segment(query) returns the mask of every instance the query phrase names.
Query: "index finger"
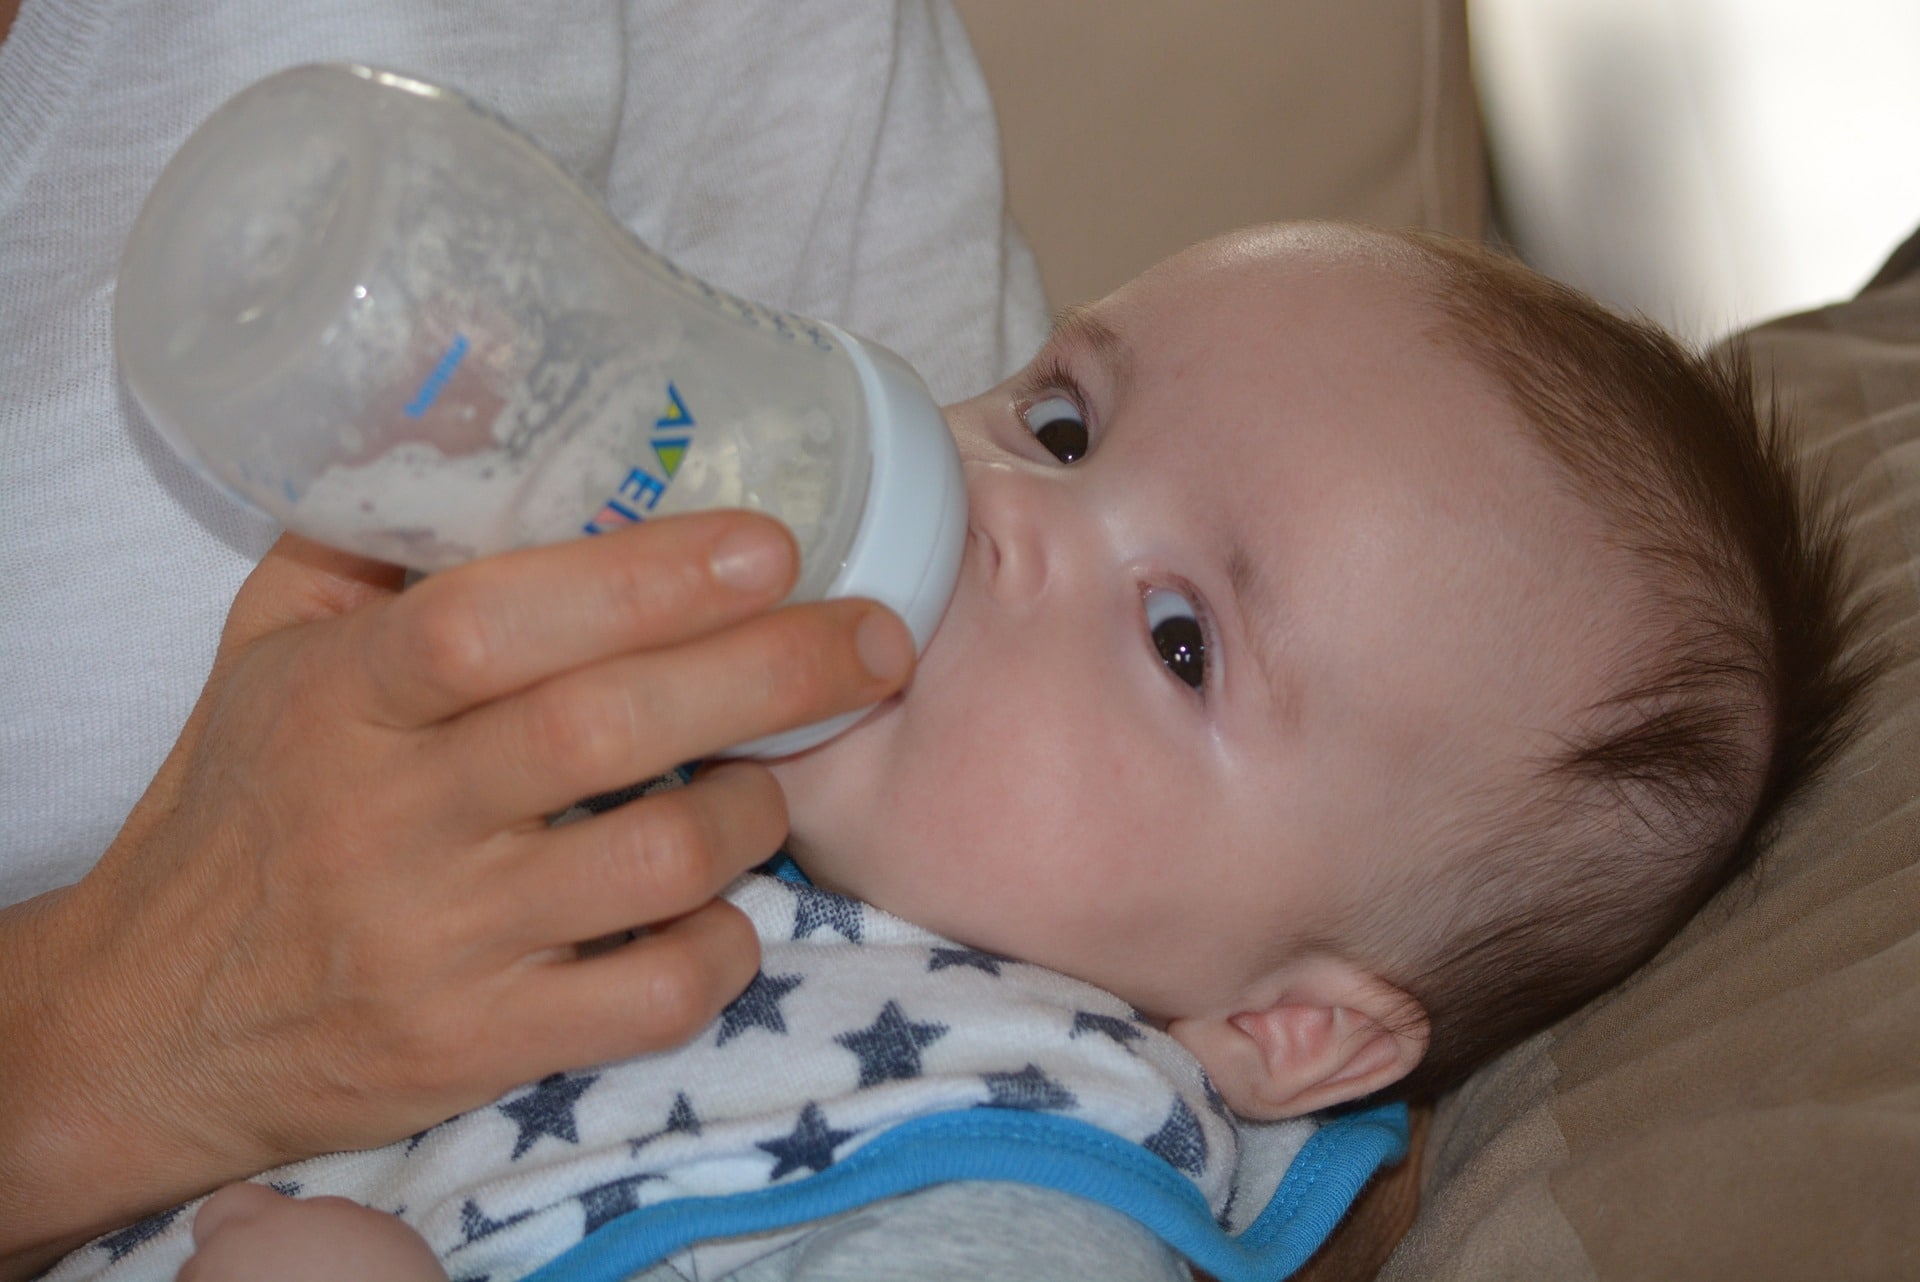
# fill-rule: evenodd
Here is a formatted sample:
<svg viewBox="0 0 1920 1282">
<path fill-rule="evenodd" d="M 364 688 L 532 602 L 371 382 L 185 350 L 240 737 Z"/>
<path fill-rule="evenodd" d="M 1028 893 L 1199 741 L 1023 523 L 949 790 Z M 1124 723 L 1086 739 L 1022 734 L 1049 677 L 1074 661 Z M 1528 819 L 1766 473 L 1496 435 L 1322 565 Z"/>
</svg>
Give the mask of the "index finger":
<svg viewBox="0 0 1920 1282">
<path fill-rule="evenodd" d="M 799 556 L 791 535 L 776 521 L 743 510 L 669 517 L 589 538 L 486 558 L 425 579 L 380 609 L 356 615 L 353 642 L 363 645 L 365 715 L 398 728 L 428 725 L 609 656 L 679 645 L 768 609 L 785 597 L 797 575 Z"/>
</svg>

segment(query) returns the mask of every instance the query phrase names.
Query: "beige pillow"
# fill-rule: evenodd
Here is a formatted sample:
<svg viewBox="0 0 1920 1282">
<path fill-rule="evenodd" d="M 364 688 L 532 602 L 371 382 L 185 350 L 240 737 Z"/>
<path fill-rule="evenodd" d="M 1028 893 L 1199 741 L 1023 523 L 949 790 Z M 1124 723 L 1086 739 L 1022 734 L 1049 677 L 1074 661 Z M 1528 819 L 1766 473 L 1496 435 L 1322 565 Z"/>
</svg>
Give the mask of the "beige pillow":
<svg viewBox="0 0 1920 1282">
<path fill-rule="evenodd" d="M 1099 297 L 1168 254 L 1222 231 L 1281 218 L 1337 218 L 1481 236 L 1488 215 L 1482 140 L 1468 67 L 1464 0 L 1218 0 L 1204 6 L 1155 0 L 957 0 L 994 98 L 1001 128 L 1011 212 L 1035 249 L 1050 299 L 1057 306 Z"/>
<path fill-rule="evenodd" d="M 1920 663 L 1920 590 L 1920 236 L 1858 300 L 1763 326 L 1750 337 L 1759 370 L 1772 370 L 1808 453 L 1849 503 L 1866 579 L 1887 600 L 1880 630 L 1896 657 L 1869 710 L 1867 726 L 1747 880 L 1729 889 L 1627 985 L 1506 1056 L 1437 1108 L 1427 1148 L 1422 1212 L 1382 1274 L 1386 1280 L 1920 1278 Z"/>
</svg>

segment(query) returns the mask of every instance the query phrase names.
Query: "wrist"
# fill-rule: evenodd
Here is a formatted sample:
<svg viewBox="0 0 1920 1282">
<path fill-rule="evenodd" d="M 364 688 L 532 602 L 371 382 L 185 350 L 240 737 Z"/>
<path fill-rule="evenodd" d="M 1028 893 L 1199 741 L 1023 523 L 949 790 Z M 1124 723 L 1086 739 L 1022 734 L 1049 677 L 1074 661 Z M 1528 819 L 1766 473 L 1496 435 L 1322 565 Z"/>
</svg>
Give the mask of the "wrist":
<svg viewBox="0 0 1920 1282">
<path fill-rule="evenodd" d="M 111 932 L 89 919 L 88 894 L 70 886 L 0 911 L 0 1099 L 7 1103 L 0 1111 L 0 1282 L 27 1277 L 98 1235 L 191 1198 L 240 1172 L 224 1171 L 200 1145 L 170 1135 L 164 1101 L 141 1100 L 133 1084 L 152 1070 L 137 1048 L 153 1046 L 151 1030 L 142 1027 L 135 992 L 114 990 Z"/>
<path fill-rule="evenodd" d="M 68 1173 L 74 1153 L 94 1150 L 98 1137 L 84 1135 L 79 1113 L 63 1098 L 75 1085 L 59 1064 L 58 1008 L 63 1004 L 54 945 L 60 906 L 71 890 L 58 890 L 0 910 L 0 1098 L 8 1103 L 0 1112 L 0 1278 L 26 1277 L 86 1240 L 91 1230 L 91 1191 Z"/>
</svg>

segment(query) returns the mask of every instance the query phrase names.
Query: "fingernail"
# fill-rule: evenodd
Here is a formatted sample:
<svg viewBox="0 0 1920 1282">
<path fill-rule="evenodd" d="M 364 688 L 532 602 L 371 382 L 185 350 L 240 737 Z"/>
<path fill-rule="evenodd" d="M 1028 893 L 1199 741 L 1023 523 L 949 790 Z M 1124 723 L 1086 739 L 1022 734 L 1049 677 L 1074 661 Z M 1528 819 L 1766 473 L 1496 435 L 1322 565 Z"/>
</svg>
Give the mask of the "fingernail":
<svg viewBox="0 0 1920 1282">
<path fill-rule="evenodd" d="M 785 582 L 792 561 L 789 543 L 775 532 L 756 526 L 731 531 L 715 545 L 710 558 L 710 571 L 715 579 L 737 591 L 751 593 L 769 592 Z"/>
<path fill-rule="evenodd" d="M 881 681 L 892 683 L 901 680 L 909 670 L 915 657 L 912 637 L 904 625 L 880 609 L 868 613 L 857 626 L 855 640 L 860 659 L 870 674 Z"/>
</svg>

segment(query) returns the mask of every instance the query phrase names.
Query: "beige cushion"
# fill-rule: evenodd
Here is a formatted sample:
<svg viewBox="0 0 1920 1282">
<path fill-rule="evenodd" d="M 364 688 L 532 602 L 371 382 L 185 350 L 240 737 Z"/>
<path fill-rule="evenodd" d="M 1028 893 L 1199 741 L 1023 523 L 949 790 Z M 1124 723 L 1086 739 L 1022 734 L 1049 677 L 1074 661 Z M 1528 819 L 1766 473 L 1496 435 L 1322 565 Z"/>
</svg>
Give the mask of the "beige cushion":
<svg viewBox="0 0 1920 1282">
<path fill-rule="evenodd" d="M 1773 323 L 1751 335 L 1758 367 L 1773 370 L 1811 459 L 1826 466 L 1853 510 L 1859 557 L 1887 604 L 1880 631 L 1896 647 L 1896 659 L 1871 708 L 1868 725 L 1747 881 L 1732 887 L 1630 983 L 1494 1064 L 1437 1109 L 1428 1143 L 1423 1212 L 1381 1276 L 1388 1279 L 1920 1278 L 1920 666 L 1914 658 L 1920 625 L 1920 269 L 1843 305 Z"/>
<path fill-rule="evenodd" d="M 1051 301 L 1057 306 L 1096 298 L 1177 249 L 1225 230 L 1276 219 L 1332 217 L 1481 235 L 1488 210 L 1480 130 L 1468 72 L 1464 0 L 1218 0 L 1201 6 L 1157 0 L 957 0 L 995 99 L 1004 147 L 1010 208 L 1035 249 Z"/>
</svg>

